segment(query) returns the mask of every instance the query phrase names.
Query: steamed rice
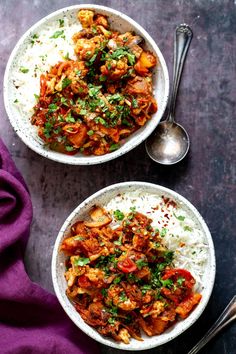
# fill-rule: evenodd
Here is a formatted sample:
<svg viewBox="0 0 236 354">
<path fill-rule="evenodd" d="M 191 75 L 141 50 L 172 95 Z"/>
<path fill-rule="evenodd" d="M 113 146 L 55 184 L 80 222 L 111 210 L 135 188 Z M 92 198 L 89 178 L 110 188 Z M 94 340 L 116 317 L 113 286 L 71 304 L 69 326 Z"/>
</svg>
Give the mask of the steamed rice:
<svg viewBox="0 0 236 354">
<path fill-rule="evenodd" d="M 15 98 L 14 102 L 22 114 L 30 118 L 34 112 L 33 108 L 37 102 L 37 95 L 39 95 L 40 89 L 40 75 L 50 69 L 50 67 L 61 61 L 62 61 L 69 57 L 71 59 L 76 60 L 76 56 L 74 52 L 74 47 L 72 39 L 73 34 L 81 30 L 81 26 L 76 17 L 74 16 L 69 19 L 66 17 L 62 17 L 58 20 L 50 21 L 50 24 L 45 25 L 41 31 L 32 33 L 28 40 L 27 38 L 28 44 L 25 51 L 19 58 L 12 74 L 12 78 L 14 85 L 16 88 L 14 98 Z"/>
<path fill-rule="evenodd" d="M 105 205 L 106 210 L 110 212 L 113 216 L 113 212 L 118 209 L 126 215 L 130 212 L 130 208 L 136 207 L 136 211 L 144 214 L 153 220 L 152 225 L 154 229 L 163 230 L 163 241 L 167 248 L 174 252 L 173 266 L 176 268 L 183 268 L 191 272 L 196 281 L 195 288 L 196 291 L 201 291 L 203 287 L 203 277 L 208 257 L 208 247 L 203 232 L 198 228 L 197 224 L 183 208 L 178 203 L 175 207 L 171 202 L 168 206 L 164 202 L 162 196 L 135 191 L 137 192 L 131 192 L 119 194 Z M 117 221 L 113 221 L 111 226 L 115 227 L 119 225 Z"/>
</svg>

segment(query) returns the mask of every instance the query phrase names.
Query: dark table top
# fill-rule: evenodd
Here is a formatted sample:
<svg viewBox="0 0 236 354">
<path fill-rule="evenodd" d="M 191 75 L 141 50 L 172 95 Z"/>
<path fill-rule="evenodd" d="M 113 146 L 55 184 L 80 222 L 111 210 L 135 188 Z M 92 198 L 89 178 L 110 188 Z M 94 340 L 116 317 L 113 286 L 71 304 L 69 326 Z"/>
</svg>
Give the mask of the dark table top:
<svg viewBox="0 0 236 354">
<path fill-rule="evenodd" d="M 2 94 L 0 107 L 1 111 L 0 133 L 14 160 L 26 180 L 32 197 L 34 216 L 25 259 L 27 271 L 32 280 L 53 291 L 50 270 L 51 256 L 55 238 L 64 220 L 79 203 L 94 192 L 106 186 L 117 182 L 134 180 L 151 182 L 171 188 L 180 193 L 196 206 L 209 226 L 215 246 L 217 266 L 216 279 L 212 296 L 206 309 L 201 317 L 190 329 L 167 345 L 151 350 L 146 353 L 184 354 L 196 343 L 212 324 L 235 293 L 236 275 L 235 208 L 235 124 L 233 120 L 235 111 L 236 85 L 236 6 L 233 0 L 218 1 L 202 0 L 149 0 L 141 1 L 103 0 L 95 3 L 112 7 L 125 13 L 130 16 L 145 28 L 156 41 L 165 57 L 171 78 L 173 59 L 173 35 L 175 27 L 181 23 L 186 22 L 192 27 L 194 34 L 184 71 L 178 99 L 176 114 L 177 120 L 186 127 L 191 139 L 191 150 L 187 157 L 178 165 L 167 167 L 155 164 L 147 155 L 143 144 L 120 158 L 99 166 L 68 166 L 44 159 L 26 147 L 16 135 L 11 127 L 4 109 Z M 19 38 L 30 26 L 49 13 L 65 6 L 73 5 L 76 1 L 0 0 L 1 26 L 0 36 L 1 50 L 0 74 L 3 79 L 5 67 L 10 53 Z M 204 349 L 201 353 L 230 354 L 235 353 L 236 339 L 236 325 L 231 325 Z M 120 353 L 120 351 L 103 348 L 104 353 Z"/>
</svg>

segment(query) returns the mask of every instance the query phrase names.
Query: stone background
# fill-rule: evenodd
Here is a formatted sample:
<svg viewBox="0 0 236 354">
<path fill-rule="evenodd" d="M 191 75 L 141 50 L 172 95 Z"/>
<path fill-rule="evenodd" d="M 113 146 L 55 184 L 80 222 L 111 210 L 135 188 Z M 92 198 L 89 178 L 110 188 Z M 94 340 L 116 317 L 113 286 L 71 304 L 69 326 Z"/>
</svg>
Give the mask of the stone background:
<svg viewBox="0 0 236 354">
<path fill-rule="evenodd" d="M 236 277 L 235 206 L 235 127 L 236 69 L 236 2 L 232 0 L 172 0 L 135 0 L 109 0 L 97 1 L 93 3 L 112 7 L 125 13 L 130 16 L 145 28 L 156 41 L 166 60 L 171 78 L 173 61 L 173 35 L 175 27 L 184 21 L 192 27 L 194 34 L 184 71 L 177 104 L 176 118 L 189 132 L 191 143 L 191 150 L 186 159 L 177 165 L 168 167 L 158 165 L 151 161 L 146 154 L 144 144 L 120 158 L 99 166 L 68 166 L 44 159 L 26 147 L 16 135 L 11 127 L 4 108 L 1 84 L 0 111 L 0 134 L 28 185 L 32 198 L 34 213 L 31 235 L 25 257 L 27 271 L 32 280 L 53 292 L 50 270 L 51 257 L 53 246 L 57 233 L 68 214 L 83 200 L 96 191 L 106 186 L 117 182 L 133 180 L 153 182 L 175 190 L 191 201 L 198 209 L 208 224 L 215 244 L 217 266 L 216 281 L 211 299 L 203 315 L 190 329 L 169 344 L 146 352 L 160 354 L 185 354 L 202 336 L 213 323 L 235 293 Z M 0 34 L 0 74 L 2 79 L 8 58 L 17 41 L 28 28 L 49 13 L 66 6 L 73 5 L 76 1 L 56 0 L 45 1 L 35 0 L 0 0 L 1 29 Z M 231 325 L 200 353 L 205 354 L 234 354 L 236 345 L 236 325 Z M 103 352 L 113 354 L 123 352 L 103 347 Z M 92 3 L 86 0 L 75 3 Z"/>
</svg>

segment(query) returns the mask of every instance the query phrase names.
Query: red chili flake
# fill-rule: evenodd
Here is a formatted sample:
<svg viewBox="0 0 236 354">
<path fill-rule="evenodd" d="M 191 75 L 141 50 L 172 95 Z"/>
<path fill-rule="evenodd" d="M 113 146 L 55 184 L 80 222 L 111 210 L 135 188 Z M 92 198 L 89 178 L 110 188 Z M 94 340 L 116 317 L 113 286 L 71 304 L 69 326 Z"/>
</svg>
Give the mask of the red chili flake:
<svg viewBox="0 0 236 354">
<path fill-rule="evenodd" d="M 177 205 L 175 201 L 171 200 L 170 200 L 168 204 L 168 206 L 173 206 L 175 209 Z"/>
<path fill-rule="evenodd" d="M 164 214 L 164 218 L 165 217 L 169 220 L 170 219 L 168 214 L 166 214 L 168 213 Z"/>
<path fill-rule="evenodd" d="M 162 198 L 165 204 L 167 204 L 169 202 L 170 198 L 166 198 L 163 196 Z"/>
</svg>

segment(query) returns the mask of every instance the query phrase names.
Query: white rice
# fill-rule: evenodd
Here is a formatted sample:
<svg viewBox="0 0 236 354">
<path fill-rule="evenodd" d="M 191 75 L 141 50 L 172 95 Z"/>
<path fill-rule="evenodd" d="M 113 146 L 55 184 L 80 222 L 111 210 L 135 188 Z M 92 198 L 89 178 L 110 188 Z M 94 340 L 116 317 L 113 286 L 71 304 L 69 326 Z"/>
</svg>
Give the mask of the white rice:
<svg viewBox="0 0 236 354">
<path fill-rule="evenodd" d="M 175 207 L 172 205 L 167 206 L 161 197 L 153 194 L 144 194 L 141 192 L 136 191 L 118 195 L 107 204 L 105 205 L 105 209 L 113 215 L 113 212 L 118 209 L 126 215 L 130 212 L 130 207 L 136 207 L 135 210 L 144 214 L 153 220 L 152 225 L 154 229 L 157 228 L 161 231 L 164 227 L 166 233 L 163 238 L 163 242 L 169 250 L 174 251 L 174 256 L 173 265 L 177 268 L 183 268 L 191 272 L 196 281 L 195 288 L 196 291 L 201 291 L 203 287 L 202 279 L 205 271 L 208 257 L 208 247 L 203 233 L 199 228 L 197 224 L 185 210 L 178 203 Z M 119 223 L 114 220 L 111 225 L 114 227 Z M 178 219 L 179 216 L 181 220 Z"/>
<path fill-rule="evenodd" d="M 74 52 L 74 47 L 72 39 L 73 34 L 81 30 L 81 26 L 78 20 L 74 17 L 69 19 L 62 16 L 61 18 L 64 22 L 61 28 L 59 20 L 55 20 L 51 22 L 46 27 L 45 23 L 43 29 L 38 32 L 34 32 L 28 40 L 28 44 L 24 53 L 21 53 L 12 73 L 12 79 L 15 87 L 18 87 L 15 91 L 15 98 L 14 102 L 22 114 L 31 117 L 33 113 L 33 108 L 37 101 L 36 100 L 35 95 L 39 95 L 40 91 L 40 75 L 51 69 L 49 68 L 60 61 L 64 61 L 66 57 L 76 60 L 76 56 Z M 58 31 L 63 31 L 63 33 L 56 38 L 50 38 Z M 28 70 L 27 72 L 23 73 L 21 68 Z M 33 38 L 36 34 L 37 38 Z"/>
</svg>

